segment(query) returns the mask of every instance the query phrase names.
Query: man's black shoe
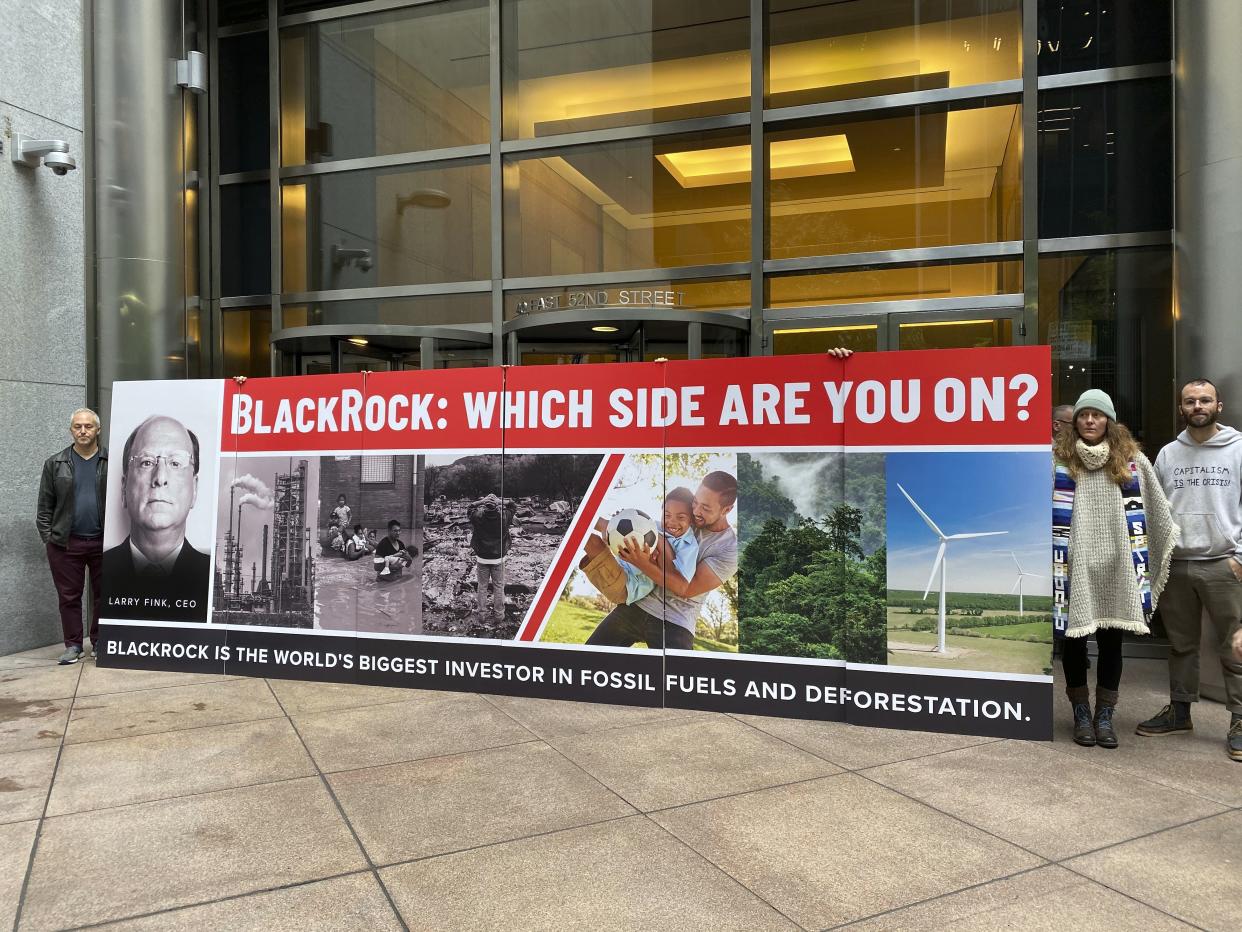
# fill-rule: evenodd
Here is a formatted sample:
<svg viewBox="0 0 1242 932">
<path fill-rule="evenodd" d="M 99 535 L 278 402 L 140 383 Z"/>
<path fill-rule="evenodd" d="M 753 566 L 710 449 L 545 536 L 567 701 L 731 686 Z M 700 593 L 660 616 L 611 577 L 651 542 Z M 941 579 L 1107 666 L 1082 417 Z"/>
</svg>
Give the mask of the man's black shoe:
<svg viewBox="0 0 1242 932">
<path fill-rule="evenodd" d="M 1242 762 L 1242 716 L 1234 716 L 1230 729 L 1227 736 L 1227 753 L 1232 760 Z"/>
<path fill-rule="evenodd" d="M 1174 703 L 1164 706 L 1161 711 L 1151 718 L 1139 724 L 1136 729 L 1136 734 L 1143 736 L 1158 736 L 1181 732 L 1193 731 L 1193 723 L 1190 716 L 1188 703 Z"/>
</svg>

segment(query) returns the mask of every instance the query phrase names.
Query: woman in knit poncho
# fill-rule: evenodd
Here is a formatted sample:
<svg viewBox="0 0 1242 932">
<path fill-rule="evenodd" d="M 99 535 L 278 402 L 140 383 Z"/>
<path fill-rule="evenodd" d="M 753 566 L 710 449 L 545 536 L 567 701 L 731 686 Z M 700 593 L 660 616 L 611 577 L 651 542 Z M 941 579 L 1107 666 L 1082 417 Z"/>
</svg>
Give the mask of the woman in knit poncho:
<svg viewBox="0 0 1242 932">
<path fill-rule="evenodd" d="M 1074 429 L 1059 432 L 1054 448 L 1057 474 L 1054 496 L 1054 524 L 1058 507 L 1070 507 L 1067 563 L 1055 566 L 1057 585 L 1068 584 L 1068 607 L 1063 653 L 1067 692 L 1074 711 L 1074 741 L 1080 745 L 1116 748 L 1117 740 L 1112 721 L 1121 676 L 1123 631 L 1149 635 L 1148 619 L 1166 582 L 1172 550 L 1178 535 L 1164 491 L 1151 465 L 1127 429 L 1117 421 L 1112 399 L 1100 390 L 1088 390 L 1074 406 Z M 1094 634 L 1099 650 L 1096 677 L 1096 709 L 1092 716 L 1087 685 L 1087 637 Z"/>
</svg>

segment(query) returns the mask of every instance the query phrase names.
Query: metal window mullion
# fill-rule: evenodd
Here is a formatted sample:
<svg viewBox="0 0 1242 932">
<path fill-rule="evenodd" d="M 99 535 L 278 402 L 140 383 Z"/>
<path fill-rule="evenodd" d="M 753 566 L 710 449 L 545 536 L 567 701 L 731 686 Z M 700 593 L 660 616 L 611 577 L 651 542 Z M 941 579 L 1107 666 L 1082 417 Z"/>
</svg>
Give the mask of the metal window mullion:
<svg viewBox="0 0 1242 932">
<path fill-rule="evenodd" d="M 1139 248 L 1171 245 L 1173 241 L 1173 230 L 1159 230 L 1135 233 L 1104 234 L 1038 239 L 1038 252 L 1042 255 L 1046 254 L 1097 251 L 1124 248 Z"/>
<path fill-rule="evenodd" d="M 489 0 L 489 64 L 489 197 L 492 365 L 501 365 L 504 361 L 504 342 L 502 332 L 504 313 L 503 279 L 504 273 L 503 201 L 504 195 L 501 145 L 503 125 L 502 48 L 502 17 L 501 0 Z"/>
<path fill-rule="evenodd" d="M 442 168 L 453 167 L 454 163 L 469 164 L 479 164 L 489 156 L 489 147 L 486 143 L 455 147 L 354 158 L 282 167 L 279 173 L 281 179 L 291 179 L 376 169 L 408 167 L 425 168 Z"/>
<path fill-rule="evenodd" d="M 701 134 L 720 130 L 739 129 L 750 125 L 748 112 L 662 122 L 638 124 L 524 139 L 507 139 L 502 142 L 501 149 L 504 154 L 537 157 L 561 149 L 573 146 L 644 140 L 655 137 Z"/>
<path fill-rule="evenodd" d="M 768 259 L 763 262 L 764 271 L 771 274 L 859 269 L 883 267 L 896 267 L 920 264 L 955 264 L 1021 257 L 1023 246 L 1022 240 L 933 247 L 918 247 L 909 249 L 823 255 L 784 259 Z"/>
<path fill-rule="evenodd" d="M 686 281 L 738 277 L 749 273 L 751 265 L 748 261 L 697 266 L 687 266 L 666 268 L 622 270 L 553 276 L 534 276 L 503 279 L 502 284 L 505 290 L 624 285 L 638 281 Z"/>
<path fill-rule="evenodd" d="M 440 282 L 425 284 L 388 285 L 283 293 L 283 300 L 292 305 L 310 303 L 361 300 L 374 300 L 397 299 L 412 297 L 437 297 L 457 295 L 487 293 L 492 285 L 487 279 L 478 281 Z"/>
<path fill-rule="evenodd" d="M 1118 83 L 1126 81 L 1165 77 L 1171 77 L 1173 73 L 1173 63 L 1170 61 L 1145 64 L 1105 68 L 1041 76 L 1037 77 L 1038 90 L 1044 90 Z"/>
<path fill-rule="evenodd" d="M 268 80 L 269 102 L 269 175 L 270 245 L 269 288 L 271 292 L 271 328 L 273 332 L 281 329 L 283 323 L 281 316 L 282 251 L 281 234 L 282 230 L 280 176 L 280 84 L 281 66 L 279 42 L 278 0 L 268 0 Z M 271 352 L 271 370 L 274 375 L 277 370 L 278 352 L 273 344 Z"/>
<path fill-rule="evenodd" d="M 392 11 L 440 2 L 440 0 L 365 0 L 351 4 L 331 6 L 322 9 L 284 15 L 279 18 L 278 24 L 280 28 L 344 19 L 357 16 Z"/>
<path fill-rule="evenodd" d="M 750 321 L 748 355 L 762 355 L 768 350 L 763 327 L 763 310 L 765 303 L 764 263 L 767 251 L 767 150 L 764 137 L 764 109 L 768 60 L 766 34 L 767 0 L 750 0 L 750 88 L 749 129 L 751 153 L 750 215 Z"/>
<path fill-rule="evenodd" d="M 218 22 L 217 5 L 206 0 L 200 0 L 199 6 L 207 56 L 208 78 L 208 92 L 198 111 L 196 135 L 200 141 L 198 197 L 199 222 L 198 227 L 198 287 L 200 298 L 200 324 L 206 323 L 205 329 L 209 339 L 205 346 L 200 336 L 200 353 L 205 349 L 206 373 L 214 378 L 223 375 L 223 321 L 219 299 L 221 290 L 219 215 L 219 135 L 218 131 L 219 105 Z"/>
<path fill-rule="evenodd" d="M 1012 79 L 991 83 L 934 89 L 770 109 L 764 111 L 763 117 L 766 124 L 838 116 L 854 116 L 882 110 L 905 109 L 921 106 L 972 103 L 982 106 L 999 105 L 1010 99 L 1017 99 L 1024 91 L 1024 80 Z"/>
<path fill-rule="evenodd" d="M 218 185 L 223 186 L 269 181 L 270 173 L 267 168 L 219 174 L 215 177 Z"/>
<path fill-rule="evenodd" d="M 845 317 L 870 317 L 881 318 L 893 314 L 919 313 L 932 314 L 939 312 L 967 314 L 973 312 L 1002 311 L 1020 309 L 1024 306 L 1024 294 L 1010 294 L 936 298 L 903 299 L 899 300 L 782 307 L 764 309 L 765 321 L 821 320 L 828 326 L 835 319 Z"/>
<path fill-rule="evenodd" d="M 265 32 L 267 27 L 267 20 L 254 20 L 246 22 L 223 26 L 216 25 L 214 32 L 216 39 L 225 38 L 230 38 L 243 35 Z M 217 21 L 216 11 L 217 3 L 212 0 L 204 0 L 206 6 L 210 7 L 213 23 Z"/>
<path fill-rule="evenodd" d="M 1034 52 L 1038 39 L 1038 8 L 1034 0 L 1025 0 L 1022 4 L 1022 171 L 1023 291 L 1023 311 L 1015 341 L 1020 344 L 1035 343 L 1038 338 L 1038 240 L 1039 236 L 1038 171 L 1038 62 Z"/>
</svg>

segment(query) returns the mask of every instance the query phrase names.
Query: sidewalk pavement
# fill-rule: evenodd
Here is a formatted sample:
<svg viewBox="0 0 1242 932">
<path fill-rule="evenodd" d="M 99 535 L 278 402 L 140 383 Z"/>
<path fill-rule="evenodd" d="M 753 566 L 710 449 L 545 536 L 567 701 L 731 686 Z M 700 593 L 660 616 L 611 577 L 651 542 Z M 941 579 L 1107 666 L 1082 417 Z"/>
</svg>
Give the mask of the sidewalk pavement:
<svg viewBox="0 0 1242 932">
<path fill-rule="evenodd" d="M 1163 663 L 1128 660 L 1117 720 L 1123 746 L 1115 751 L 1076 748 L 1058 686 L 1056 742 L 1050 745 L 743 716 L 303 682 L 55 666 L 60 645 L 0 659 L 0 924 L 35 930 L 104 926 L 125 930 L 638 929 L 917 929 L 1242 929 L 1242 765 L 1227 760 L 1223 744 L 1229 714 L 1213 702 L 1195 706 L 1195 734 L 1143 739 L 1132 731 L 1167 698 Z"/>
</svg>

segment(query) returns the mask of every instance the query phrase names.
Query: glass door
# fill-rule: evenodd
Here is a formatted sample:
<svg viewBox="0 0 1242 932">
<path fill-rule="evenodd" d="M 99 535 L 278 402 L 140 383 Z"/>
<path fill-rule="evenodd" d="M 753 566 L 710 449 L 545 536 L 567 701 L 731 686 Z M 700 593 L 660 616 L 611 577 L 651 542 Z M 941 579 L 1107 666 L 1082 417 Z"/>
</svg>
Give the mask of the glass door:
<svg viewBox="0 0 1242 932">
<path fill-rule="evenodd" d="M 835 347 L 841 347 L 861 352 L 1007 346 L 1013 344 L 1021 308 L 1001 308 L 899 312 L 855 317 L 800 318 L 768 322 L 765 326 L 766 344 L 769 355 L 819 353 Z"/>
<path fill-rule="evenodd" d="M 629 349 L 595 344 L 519 343 L 518 365 L 562 365 L 621 362 L 632 361 Z"/>
<path fill-rule="evenodd" d="M 889 348 L 904 350 L 947 349 L 1007 346 L 1013 345 L 1021 307 L 978 310 L 892 313 L 887 316 Z"/>
<path fill-rule="evenodd" d="M 769 355 L 783 355 L 820 353 L 836 347 L 842 347 L 858 352 L 873 352 L 884 348 L 884 317 L 833 318 L 785 319 L 785 321 L 769 321 L 766 326 L 765 343 Z"/>
</svg>

